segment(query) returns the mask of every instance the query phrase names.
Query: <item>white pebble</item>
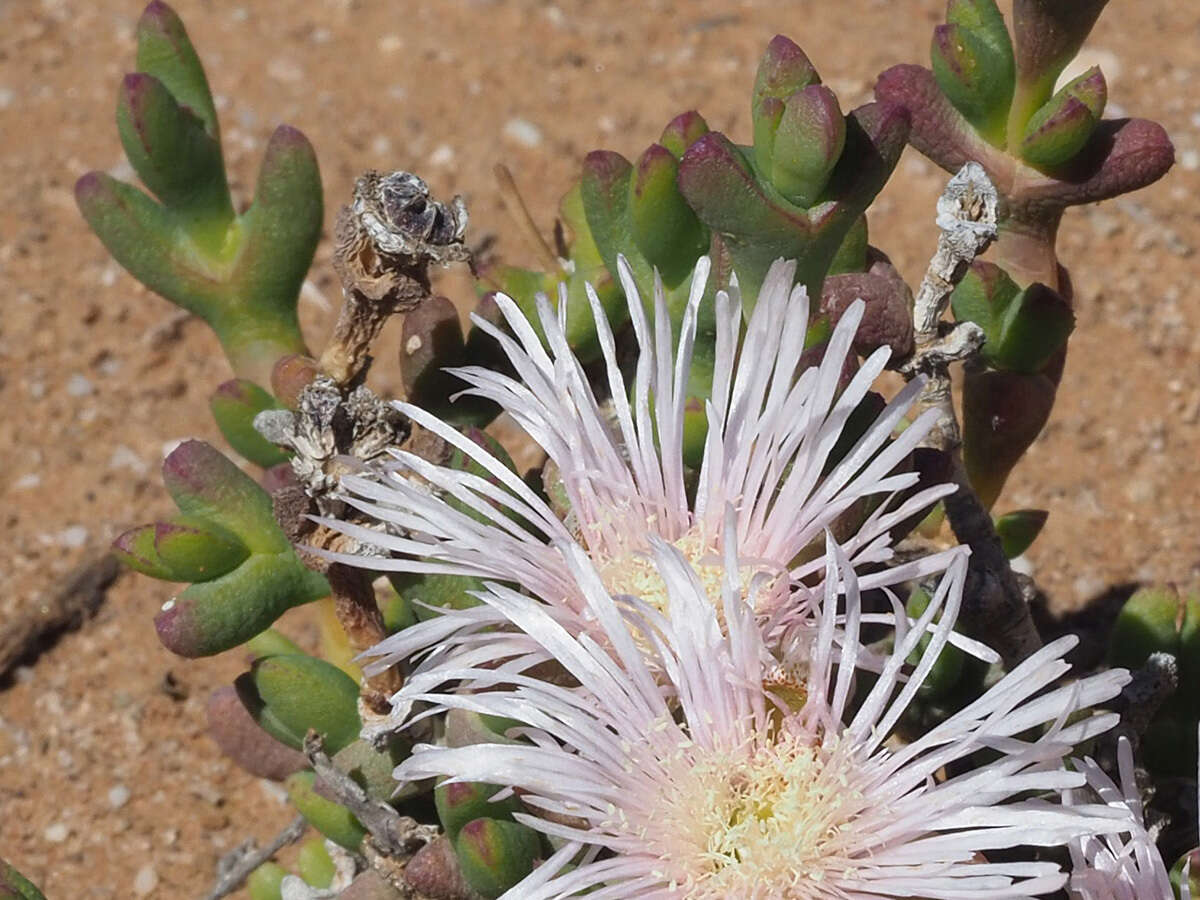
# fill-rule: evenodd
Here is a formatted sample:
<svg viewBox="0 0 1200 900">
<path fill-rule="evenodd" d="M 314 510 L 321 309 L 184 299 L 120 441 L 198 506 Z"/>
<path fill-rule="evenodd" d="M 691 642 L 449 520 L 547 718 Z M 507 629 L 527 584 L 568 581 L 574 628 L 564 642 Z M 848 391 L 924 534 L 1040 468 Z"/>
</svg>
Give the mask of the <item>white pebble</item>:
<svg viewBox="0 0 1200 900">
<path fill-rule="evenodd" d="M 89 395 L 93 392 L 94 388 L 90 380 L 82 374 L 76 373 L 69 378 L 66 388 L 69 395 L 73 397 L 81 397 Z"/>
<path fill-rule="evenodd" d="M 57 538 L 57 543 L 62 546 L 68 548 L 77 548 L 81 547 L 86 543 L 89 534 L 86 527 L 79 525 L 69 527 L 58 533 Z"/>
<path fill-rule="evenodd" d="M 0 109 L 5 109 L 9 107 L 15 98 L 15 93 L 11 88 L 5 87 L 0 87 Z"/>
<path fill-rule="evenodd" d="M 121 784 L 117 784 L 108 791 L 107 797 L 109 805 L 113 809 L 119 809 L 127 803 L 130 798 L 130 792 L 129 788 Z"/>
<path fill-rule="evenodd" d="M 141 896 L 145 896 L 151 893 L 158 885 L 158 876 L 156 871 L 152 864 L 145 864 L 138 870 L 133 883 L 133 890 L 136 895 Z"/>
<path fill-rule="evenodd" d="M 1181 152 L 1179 158 L 1180 164 L 1183 169 L 1189 171 L 1195 171 L 1200 168 L 1200 151 L 1193 149 L 1188 149 Z"/>
<path fill-rule="evenodd" d="M 28 473 L 19 477 L 13 484 L 13 490 L 28 490 L 40 486 L 41 482 L 41 478 L 39 474 L 35 473 Z"/>
<path fill-rule="evenodd" d="M 269 63 L 266 70 L 269 77 L 280 82 L 291 83 L 302 81 L 304 75 L 303 69 L 295 62 L 286 58 L 276 58 Z"/>
<path fill-rule="evenodd" d="M 114 449 L 109 461 L 109 469 L 127 469 L 137 473 L 145 473 L 148 468 L 147 463 L 140 458 L 135 451 L 123 444 L 119 444 Z"/>
<path fill-rule="evenodd" d="M 525 147 L 532 148 L 539 146 L 542 141 L 542 133 L 539 127 L 533 123 L 523 118 L 512 118 L 505 124 L 503 132 L 506 137 Z"/>
<path fill-rule="evenodd" d="M 455 151 L 449 144 L 440 144 L 431 154 L 428 161 L 430 166 L 450 166 L 454 163 L 455 157 Z"/>
<path fill-rule="evenodd" d="M 402 38 L 396 34 L 387 34 L 379 38 L 377 45 L 379 52 L 387 54 L 394 53 L 403 48 L 404 42 Z"/>
<path fill-rule="evenodd" d="M 69 827 L 64 823 L 55 823 L 46 827 L 43 833 L 45 840 L 52 843 L 61 843 L 66 840 L 69 834 Z"/>
</svg>

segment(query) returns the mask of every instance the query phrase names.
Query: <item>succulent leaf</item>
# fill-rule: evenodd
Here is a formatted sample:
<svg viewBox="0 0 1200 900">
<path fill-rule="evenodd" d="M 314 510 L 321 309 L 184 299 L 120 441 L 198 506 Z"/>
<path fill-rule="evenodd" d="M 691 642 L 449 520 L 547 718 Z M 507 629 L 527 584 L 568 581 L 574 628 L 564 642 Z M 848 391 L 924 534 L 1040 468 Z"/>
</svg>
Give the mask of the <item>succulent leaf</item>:
<svg viewBox="0 0 1200 900">
<path fill-rule="evenodd" d="M 244 458 L 266 469 L 285 462 L 289 459 L 289 454 L 262 437 L 253 426 L 253 419 L 259 412 L 270 409 L 282 409 L 282 405 L 266 391 L 248 379 L 233 379 L 220 385 L 210 398 L 210 409 L 217 424 L 229 445 Z"/>
<path fill-rule="evenodd" d="M 357 739 L 362 724 L 357 709 L 358 687 L 355 681 L 334 665 L 311 656 L 298 654 L 271 656 L 255 661 L 251 671 L 254 694 L 261 705 L 256 709 L 247 704 L 250 714 L 258 721 L 258 710 L 264 709 L 291 734 L 303 736 L 310 728 L 322 735 L 327 752 L 334 755 Z M 248 697 L 244 688 L 241 694 L 244 704 Z"/>
<path fill-rule="evenodd" d="M 303 771 L 291 775 L 285 783 L 290 801 L 297 810 L 316 830 L 335 843 L 352 852 L 358 852 L 367 831 L 348 809 L 319 795 L 314 789 L 315 774 L 311 771 Z"/>
</svg>

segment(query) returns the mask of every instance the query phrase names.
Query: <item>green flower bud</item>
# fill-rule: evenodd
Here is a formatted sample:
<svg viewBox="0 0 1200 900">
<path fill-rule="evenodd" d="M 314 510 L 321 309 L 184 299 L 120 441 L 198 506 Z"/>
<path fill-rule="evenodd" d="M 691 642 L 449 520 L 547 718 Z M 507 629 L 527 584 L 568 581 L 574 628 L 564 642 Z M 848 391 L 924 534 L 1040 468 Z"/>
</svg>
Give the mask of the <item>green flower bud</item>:
<svg viewBox="0 0 1200 900">
<path fill-rule="evenodd" d="M 1107 89 L 1104 77 L 1098 67 L 1093 67 L 1062 88 L 1030 118 L 1019 147 L 1020 155 L 1038 169 L 1051 170 L 1066 164 L 1080 152 L 1091 137 L 1102 117 L 1107 98 Z"/>
<path fill-rule="evenodd" d="M 531 873 L 540 852 L 540 841 L 536 832 L 518 823 L 487 818 L 480 818 L 463 825 L 455 842 L 455 849 L 463 874 L 470 885 L 484 897 L 497 898 Z"/>
<path fill-rule="evenodd" d="M 788 97 L 775 133 L 771 156 L 770 179 L 783 196 L 799 207 L 812 207 L 824 189 L 845 145 L 846 132 L 845 121 L 835 95 L 825 85 L 813 84 Z"/>
<path fill-rule="evenodd" d="M 658 142 L 670 151 L 676 159 L 680 159 L 685 151 L 697 140 L 709 131 L 707 124 L 697 111 L 692 110 L 678 115 L 666 126 Z"/>
<path fill-rule="evenodd" d="M 1003 146 L 1009 109 L 1014 89 L 1013 59 L 1011 53 L 997 52 L 992 43 L 974 30 L 964 25 L 950 23 L 936 27 L 931 46 L 932 71 L 939 87 L 954 106 L 984 137 L 996 146 Z"/>
</svg>

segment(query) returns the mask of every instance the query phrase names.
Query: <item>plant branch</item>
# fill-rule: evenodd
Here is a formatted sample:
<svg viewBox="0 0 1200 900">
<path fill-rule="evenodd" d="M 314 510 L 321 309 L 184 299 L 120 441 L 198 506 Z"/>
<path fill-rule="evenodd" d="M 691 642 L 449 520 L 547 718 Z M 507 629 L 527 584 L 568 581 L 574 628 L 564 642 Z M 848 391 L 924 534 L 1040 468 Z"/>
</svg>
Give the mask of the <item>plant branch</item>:
<svg viewBox="0 0 1200 900">
<path fill-rule="evenodd" d="M 937 247 L 914 301 L 914 354 L 899 367 L 906 378 L 926 377 L 919 403 L 941 413 L 923 444 L 945 452 L 950 465 L 950 479 L 959 489 L 943 501 L 948 519 L 957 539 L 972 550 L 964 595 L 963 620 L 970 631 L 988 638 L 1010 669 L 1042 645 L 1033 622 L 1025 593 L 1003 552 L 990 515 L 970 484 L 961 459 L 961 432 L 953 404 L 949 366 L 955 360 L 970 360 L 983 342 L 982 330 L 970 322 L 947 327 L 941 321 L 953 290 L 975 257 L 984 251 L 996 236 L 997 192 L 978 163 L 968 162 L 950 181 L 937 205 L 937 223 L 941 232 Z"/>
<path fill-rule="evenodd" d="M 219 860 L 217 881 L 211 891 L 206 895 L 205 900 L 219 900 L 238 890 L 254 870 L 269 860 L 284 847 L 298 840 L 307 828 L 307 821 L 301 816 L 295 819 L 268 844 L 261 849 L 257 848 L 253 840 L 248 840 Z"/>
</svg>

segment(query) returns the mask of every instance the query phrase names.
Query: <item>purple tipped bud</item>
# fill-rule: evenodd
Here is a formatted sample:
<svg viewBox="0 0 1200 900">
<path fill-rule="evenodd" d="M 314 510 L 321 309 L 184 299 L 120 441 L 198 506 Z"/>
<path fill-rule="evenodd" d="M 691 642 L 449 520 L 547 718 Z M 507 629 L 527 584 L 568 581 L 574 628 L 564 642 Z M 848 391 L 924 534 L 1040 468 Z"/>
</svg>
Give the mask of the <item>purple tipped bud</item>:
<svg viewBox="0 0 1200 900">
<path fill-rule="evenodd" d="M 280 554 L 253 554 L 235 570 L 215 580 L 191 585 L 181 594 L 167 603 L 155 618 L 155 627 L 164 646 L 178 655 L 191 658 L 216 654 L 240 645 L 272 625 L 287 609 L 328 595 L 328 585 L 320 575 L 305 568 L 290 549 Z"/>
<path fill-rule="evenodd" d="M 935 28 L 931 46 L 932 71 L 939 87 L 958 111 L 994 145 L 1003 146 L 1007 119 L 1014 88 L 1013 62 L 1011 54 L 997 53 L 987 42 L 968 27 L 956 24 L 946 24 Z"/>
<path fill-rule="evenodd" d="M 684 152 L 697 140 L 709 131 L 707 123 L 697 111 L 690 110 L 675 117 L 665 128 L 658 142 L 669 150 L 677 159 L 681 158 Z"/>
<path fill-rule="evenodd" d="M 216 139 L 219 135 L 215 109 L 205 74 L 197 54 L 192 45 L 182 21 L 172 8 L 159 0 L 154 0 L 145 9 L 137 25 L 137 63 L 139 71 L 148 73 L 162 82 L 176 99 L 200 118 L 210 136 Z"/>
<path fill-rule="evenodd" d="M 497 897 L 514 886 L 532 871 L 540 851 L 540 842 L 536 831 L 514 822 L 481 817 L 464 825 L 455 841 L 456 854 L 463 873 L 468 883 L 486 897 Z"/>
<path fill-rule="evenodd" d="M 144 184 L 167 206 L 176 211 L 205 249 L 215 252 L 220 250 L 234 216 L 219 144 L 193 112 L 180 104 L 163 83 L 151 75 L 138 73 L 126 75 L 118 95 L 117 126 L 127 157 Z"/>
<path fill-rule="evenodd" d="M 675 287 L 691 274 L 698 259 L 709 245 L 706 231 L 677 188 L 678 160 L 666 147 L 654 143 L 637 159 L 630 185 L 629 214 L 633 240 L 647 261 L 657 268 L 668 287 Z"/>
<path fill-rule="evenodd" d="M 523 811 L 523 806 L 515 795 L 496 801 L 491 800 L 502 788 L 496 785 L 473 783 L 456 782 L 439 784 L 433 793 L 439 819 L 446 833 L 452 839 L 456 838 L 461 828 L 470 821 L 482 817 L 510 820 L 513 813 Z"/>
<path fill-rule="evenodd" d="M 835 95 L 825 85 L 813 84 L 787 98 L 783 114 L 778 122 L 771 154 L 770 178 L 777 189 L 790 201 L 801 207 L 812 207 L 824 188 L 845 144 L 846 132 L 845 121 Z"/>
<path fill-rule="evenodd" d="M 253 776 L 279 781 L 306 767 L 307 762 L 301 753 L 279 742 L 264 731 L 249 714 L 232 686 L 227 686 L 212 692 L 207 707 L 208 733 L 224 754 Z"/>
<path fill-rule="evenodd" d="M 249 550 L 232 535 L 225 531 L 194 520 L 184 520 L 175 522 L 159 522 L 154 527 L 154 544 L 158 557 L 174 574 L 173 580 L 192 583 L 210 581 L 232 571 L 249 556 Z"/>
<path fill-rule="evenodd" d="M 1013 11 L 1016 65 L 1022 98 L 1029 101 L 1027 116 L 1050 96 L 1054 83 L 1068 62 L 1076 55 L 1108 0 L 1014 0 Z"/>
<path fill-rule="evenodd" d="M 182 443 L 163 461 L 163 483 L 183 514 L 208 521 L 236 535 L 251 551 L 261 553 L 279 553 L 290 549 L 289 545 L 273 516 L 270 497 L 256 482 L 210 445 L 200 441 L 190 440 Z"/>
<path fill-rule="evenodd" d="M 1038 169 L 1055 169 L 1068 163 L 1086 144 L 1101 119 L 1107 98 L 1107 89 L 1104 77 L 1098 67 L 1093 67 L 1065 86 L 1034 114 L 1028 123 L 1019 149 L 1023 158 Z"/>
<path fill-rule="evenodd" d="M 184 580 L 176 578 L 174 570 L 159 558 L 155 543 L 156 525 L 148 524 L 126 531 L 113 541 L 112 548 L 114 553 L 120 561 L 135 571 L 153 578 L 169 581 Z"/>
<path fill-rule="evenodd" d="M 768 97 L 784 100 L 795 92 L 820 81 L 814 66 L 800 47 L 784 35 L 776 35 L 770 42 L 760 61 L 752 94 L 752 111 L 757 110 L 762 100 Z"/>
</svg>

